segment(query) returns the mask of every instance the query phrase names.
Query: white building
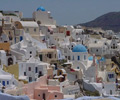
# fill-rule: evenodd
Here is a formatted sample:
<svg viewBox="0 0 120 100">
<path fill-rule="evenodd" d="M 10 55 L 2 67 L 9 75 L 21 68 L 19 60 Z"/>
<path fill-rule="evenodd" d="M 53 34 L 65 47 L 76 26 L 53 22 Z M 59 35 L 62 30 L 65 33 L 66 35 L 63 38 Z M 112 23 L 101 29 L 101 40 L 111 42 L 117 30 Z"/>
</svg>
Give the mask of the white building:
<svg viewBox="0 0 120 100">
<path fill-rule="evenodd" d="M 56 25 L 56 21 L 50 16 L 51 13 L 50 12 L 45 10 L 43 7 L 40 7 L 38 8 L 37 9 L 34 13 L 33 11 L 33 17 L 37 23 L 41 25 L 42 26 L 51 26 L 53 28 L 57 27 L 54 25 Z"/>
<path fill-rule="evenodd" d="M 23 40 L 23 41 L 17 43 L 11 46 L 11 48 L 12 50 L 22 54 L 24 54 L 24 58 L 25 57 L 24 59 L 28 59 L 31 57 L 35 57 L 36 55 L 36 48 L 32 42 L 33 41 L 27 41 Z"/>
<path fill-rule="evenodd" d="M 18 85 L 18 81 L 14 78 L 14 76 L 4 71 L 0 68 L 0 83 L 3 84 L 1 85 L 6 87 L 4 88 L 12 88 L 13 86 L 17 86 Z"/>
<path fill-rule="evenodd" d="M 49 66 L 49 64 L 41 62 L 40 61 L 39 59 L 36 59 L 32 57 L 30 59 L 25 62 L 19 62 L 19 78 L 20 80 L 24 80 L 29 82 L 36 81 L 37 77 L 38 79 L 39 77 L 44 75 L 47 74 L 47 69 Z"/>
<path fill-rule="evenodd" d="M 7 66 L 11 65 L 16 64 L 16 57 L 15 56 L 10 54 L 5 54 L 7 53 L 3 50 L 0 50 L 0 64 L 3 65 Z"/>
<path fill-rule="evenodd" d="M 112 40 L 108 40 L 103 38 L 103 39 L 98 40 L 96 39 L 97 40 L 92 39 L 91 38 L 92 42 L 90 42 L 88 46 L 89 50 L 89 53 L 92 54 L 99 55 L 97 56 L 104 55 L 110 55 L 114 54 L 114 52 L 119 50 L 118 44 L 116 40 L 113 38 Z"/>
<path fill-rule="evenodd" d="M 73 29 L 72 32 L 72 38 L 77 42 L 81 44 L 87 45 L 89 40 L 89 35 L 88 34 L 84 34 L 84 30 L 82 29 Z"/>
<path fill-rule="evenodd" d="M 16 21 L 15 24 L 16 29 L 20 29 L 18 30 L 24 29 L 25 33 L 29 33 L 32 37 L 38 40 L 40 40 L 40 36 L 39 27 L 37 23 L 33 21 Z M 21 40 L 23 40 L 23 38 L 21 35 Z"/>
<path fill-rule="evenodd" d="M 31 37 L 29 33 L 24 33 L 24 37 L 22 41 L 17 43 L 13 45 L 11 45 L 11 52 L 14 56 L 15 54 L 16 59 L 19 60 L 25 60 L 30 58 L 31 57 L 36 57 L 37 53 L 37 51 L 40 51 L 42 49 L 46 49 L 47 47 L 45 43 L 41 43 L 41 42 Z"/>
<path fill-rule="evenodd" d="M 71 61 L 73 64 L 72 68 L 74 69 L 78 69 L 78 70 L 82 71 L 83 75 L 84 78 L 89 80 L 93 82 L 96 82 L 97 81 L 98 69 L 97 71 L 98 67 L 98 62 L 94 54 L 91 60 L 88 56 L 88 52 L 85 46 L 84 46 L 80 44 L 79 45 L 75 45 L 72 50 L 71 55 Z"/>
</svg>

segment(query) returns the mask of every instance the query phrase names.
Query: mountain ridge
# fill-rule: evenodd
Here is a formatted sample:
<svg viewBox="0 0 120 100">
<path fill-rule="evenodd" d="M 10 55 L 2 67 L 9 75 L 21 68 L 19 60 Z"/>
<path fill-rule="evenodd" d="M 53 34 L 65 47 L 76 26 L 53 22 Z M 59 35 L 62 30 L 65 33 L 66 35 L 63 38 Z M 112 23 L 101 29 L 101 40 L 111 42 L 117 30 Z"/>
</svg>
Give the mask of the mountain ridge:
<svg viewBox="0 0 120 100">
<path fill-rule="evenodd" d="M 87 27 L 94 27 L 92 28 L 96 27 L 94 28 L 99 27 L 105 30 L 113 30 L 115 32 L 120 32 L 120 12 L 110 12 L 108 13 L 103 15 L 99 17 L 98 17 L 95 19 L 91 21 L 86 23 L 78 24 L 79 25 Z"/>
</svg>

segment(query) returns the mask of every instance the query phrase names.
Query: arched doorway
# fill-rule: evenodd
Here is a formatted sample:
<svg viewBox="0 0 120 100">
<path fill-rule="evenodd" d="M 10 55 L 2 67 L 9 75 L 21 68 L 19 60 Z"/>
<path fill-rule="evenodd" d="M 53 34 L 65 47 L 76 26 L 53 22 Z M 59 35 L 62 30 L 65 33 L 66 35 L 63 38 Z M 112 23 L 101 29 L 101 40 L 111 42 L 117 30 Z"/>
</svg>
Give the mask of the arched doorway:
<svg viewBox="0 0 120 100">
<path fill-rule="evenodd" d="M 38 77 L 41 77 L 42 76 L 42 72 L 40 70 L 39 73 Z"/>
<path fill-rule="evenodd" d="M 46 100 L 46 97 L 44 92 L 43 95 L 43 100 Z"/>
<path fill-rule="evenodd" d="M 13 65 L 13 59 L 12 58 L 8 58 L 8 66 L 11 65 Z"/>
<path fill-rule="evenodd" d="M 37 21 L 37 24 L 40 25 L 41 23 L 41 21 Z"/>
</svg>

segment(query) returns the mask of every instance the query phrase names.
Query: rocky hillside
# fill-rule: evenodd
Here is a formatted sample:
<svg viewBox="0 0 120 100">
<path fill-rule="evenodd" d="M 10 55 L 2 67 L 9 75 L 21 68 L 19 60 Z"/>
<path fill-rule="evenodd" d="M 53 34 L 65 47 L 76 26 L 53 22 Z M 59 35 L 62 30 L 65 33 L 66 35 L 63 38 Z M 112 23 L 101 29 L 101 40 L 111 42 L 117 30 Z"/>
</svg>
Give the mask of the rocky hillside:
<svg viewBox="0 0 120 100">
<path fill-rule="evenodd" d="M 99 17 L 92 21 L 86 23 L 80 24 L 78 24 L 84 26 L 89 27 L 99 27 L 105 30 L 113 30 L 115 32 L 120 32 L 120 12 L 111 12 L 106 14 L 105 14 Z"/>
</svg>

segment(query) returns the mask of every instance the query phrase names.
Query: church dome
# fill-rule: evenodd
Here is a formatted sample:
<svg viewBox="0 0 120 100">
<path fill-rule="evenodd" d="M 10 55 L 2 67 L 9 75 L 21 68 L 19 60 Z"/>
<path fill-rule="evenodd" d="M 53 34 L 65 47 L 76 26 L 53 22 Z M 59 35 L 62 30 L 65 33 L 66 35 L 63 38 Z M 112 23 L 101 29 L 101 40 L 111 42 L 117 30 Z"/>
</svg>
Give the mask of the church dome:
<svg viewBox="0 0 120 100">
<path fill-rule="evenodd" d="M 46 11 L 44 7 L 41 6 L 37 8 L 37 11 L 41 10 L 42 11 Z"/>
<path fill-rule="evenodd" d="M 75 46 L 74 45 L 72 52 L 87 52 L 87 51 L 86 47 L 80 44 Z"/>
<path fill-rule="evenodd" d="M 88 58 L 89 61 L 93 61 L 93 56 L 91 56 L 89 57 Z M 96 58 L 96 63 L 99 64 L 99 62 Z"/>
</svg>

